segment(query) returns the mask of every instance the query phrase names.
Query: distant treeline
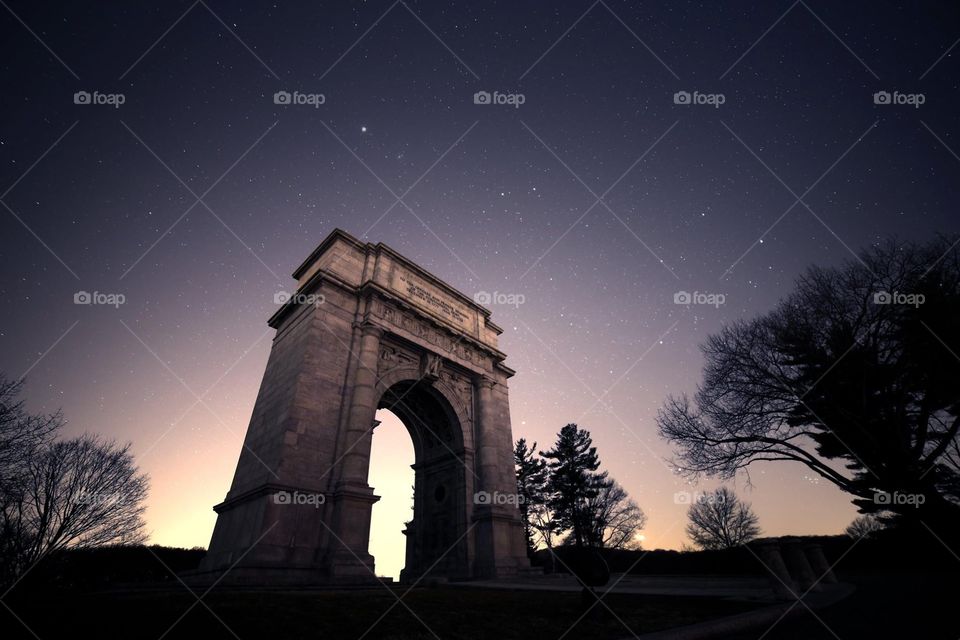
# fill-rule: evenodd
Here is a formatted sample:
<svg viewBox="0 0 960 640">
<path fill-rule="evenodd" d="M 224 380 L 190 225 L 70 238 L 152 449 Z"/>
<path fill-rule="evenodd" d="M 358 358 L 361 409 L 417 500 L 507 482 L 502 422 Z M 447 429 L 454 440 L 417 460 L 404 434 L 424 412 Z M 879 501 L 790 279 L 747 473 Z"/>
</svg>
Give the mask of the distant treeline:
<svg viewBox="0 0 960 640">
<path fill-rule="evenodd" d="M 949 550 L 931 538 L 924 540 L 917 536 L 899 535 L 893 532 L 885 532 L 874 539 L 855 540 L 845 536 L 808 536 L 803 538 L 820 544 L 828 561 L 841 576 L 845 573 L 869 574 L 916 573 L 923 567 L 931 573 L 950 570 L 957 562 Z M 628 572 L 633 575 L 766 575 L 766 571 L 753 552 L 743 547 L 722 550 L 700 551 L 598 549 L 613 573 Z M 562 562 L 551 563 L 548 549 L 536 551 L 532 563 L 549 572 L 553 566 L 559 572 L 565 572 Z M 566 548 L 557 548 L 556 552 L 561 561 Z"/>
<path fill-rule="evenodd" d="M 175 574 L 196 569 L 205 553 L 203 548 L 186 549 L 157 546 L 114 546 L 104 548 L 69 550 L 59 552 L 44 560 L 25 576 L 17 588 L 17 592 L 28 593 L 34 589 L 105 590 L 178 584 Z M 844 573 L 871 574 L 918 573 L 923 566 L 926 572 L 950 571 L 957 561 L 947 549 L 932 539 L 920 539 L 918 533 L 912 536 L 886 530 L 875 538 L 856 540 L 846 536 L 810 536 L 803 539 L 820 543 L 830 564 L 839 561 L 834 570 L 842 577 Z M 629 571 L 633 575 L 765 575 L 763 567 L 752 552 L 742 546 L 730 549 L 705 551 L 598 549 L 614 574 Z M 533 564 L 549 571 L 551 567 L 548 549 L 541 549 L 532 558 Z M 575 550 L 571 547 L 558 547 L 555 551 L 561 561 L 565 554 Z M 562 561 L 553 563 L 558 572 L 564 572 Z"/>
<path fill-rule="evenodd" d="M 70 549 L 58 552 L 45 559 L 23 577 L 16 590 L 28 592 L 31 588 L 77 590 L 85 591 L 118 588 L 128 584 L 177 583 L 176 574 L 197 568 L 207 550 L 200 548 L 189 549 L 155 546 L 117 546 L 83 549 Z"/>
</svg>

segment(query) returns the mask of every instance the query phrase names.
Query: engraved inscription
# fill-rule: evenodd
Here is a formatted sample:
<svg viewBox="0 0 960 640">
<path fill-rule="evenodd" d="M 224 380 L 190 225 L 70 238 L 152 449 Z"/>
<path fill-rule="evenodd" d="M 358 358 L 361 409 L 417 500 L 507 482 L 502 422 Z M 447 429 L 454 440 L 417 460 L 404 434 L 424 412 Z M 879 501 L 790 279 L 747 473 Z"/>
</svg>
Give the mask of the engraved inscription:
<svg viewBox="0 0 960 640">
<path fill-rule="evenodd" d="M 439 315 L 439 316 L 472 333 L 475 328 L 471 320 L 471 315 L 461 303 L 437 290 L 424 281 L 403 270 L 397 270 L 394 277 L 394 286 L 412 302 Z"/>
</svg>

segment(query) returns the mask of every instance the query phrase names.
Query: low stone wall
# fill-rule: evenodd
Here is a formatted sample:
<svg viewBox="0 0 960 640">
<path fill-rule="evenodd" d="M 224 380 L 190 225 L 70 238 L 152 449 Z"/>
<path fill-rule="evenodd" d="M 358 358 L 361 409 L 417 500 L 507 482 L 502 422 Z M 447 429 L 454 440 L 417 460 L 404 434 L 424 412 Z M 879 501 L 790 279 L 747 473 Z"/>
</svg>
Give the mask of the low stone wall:
<svg viewBox="0 0 960 640">
<path fill-rule="evenodd" d="M 830 566 L 819 543 L 799 537 L 787 536 L 776 538 L 766 538 L 751 542 L 748 547 L 756 556 L 767 572 L 771 588 L 777 597 L 784 600 L 792 600 L 801 598 L 810 591 L 817 592 L 822 590 L 824 584 L 837 584 L 837 579 Z"/>
</svg>

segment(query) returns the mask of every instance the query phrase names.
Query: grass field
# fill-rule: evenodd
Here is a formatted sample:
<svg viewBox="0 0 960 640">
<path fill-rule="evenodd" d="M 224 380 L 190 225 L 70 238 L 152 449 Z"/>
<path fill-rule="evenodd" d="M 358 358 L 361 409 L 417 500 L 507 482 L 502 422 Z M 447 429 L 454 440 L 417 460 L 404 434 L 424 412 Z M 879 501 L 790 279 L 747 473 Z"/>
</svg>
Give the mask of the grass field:
<svg viewBox="0 0 960 640">
<path fill-rule="evenodd" d="M 185 588 L 180 591 L 61 595 L 43 597 L 11 596 L 5 601 L 22 623 L 7 609 L 0 607 L 4 638 L 53 638 L 88 637 L 106 640 L 198 638 L 285 639 L 348 638 L 390 639 L 425 638 L 460 639 L 486 638 L 507 639 L 599 639 L 620 638 L 739 613 L 759 605 L 713 599 L 613 594 L 603 599 L 614 613 L 597 606 L 603 617 L 591 615 L 577 622 L 582 610 L 578 593 L 436 588 L 415 589 L 396 602 L 404 592 L 403 588 L 390 593 L 382 588 L 375 590 L 327 592 L 310 591 L 282 592 L 213 591 L 199 603 Z"/>
</svg>

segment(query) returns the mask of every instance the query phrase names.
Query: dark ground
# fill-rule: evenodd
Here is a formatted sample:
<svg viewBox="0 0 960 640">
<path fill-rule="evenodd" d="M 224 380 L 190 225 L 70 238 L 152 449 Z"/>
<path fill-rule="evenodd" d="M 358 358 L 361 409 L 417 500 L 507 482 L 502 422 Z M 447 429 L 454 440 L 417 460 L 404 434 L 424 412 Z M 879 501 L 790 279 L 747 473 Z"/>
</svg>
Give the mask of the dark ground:
<svg viewBox="0 0 960 640">
<path fill-rule="evenodd" d="M 897 639 L 920 640 L 957 640 L 960 636 L 960 588 L 957 583 L 960 576 L 960 561 L 952 574 L 910 574 L 894 576 L 866 575 L 840 575 L 841 579 L 858 587 L 850 597 L 812 614 L 801 605 L 796 607 L 800 614 L 782 620 L 773 626 L 768 625 L 740 634 L 724 636 L 725 640 L 808 640 L 876 640 Z"/>
<path fill-rule="evenodd" d="M 173 575 L 195 568 L 204 550 L 135 547 L 72 551 L 33 569 L 0 603 L 0 639 L 50 640 L 64 638 L 124 639 L 235 638 L 240 640 L 301 638 L 392 639 L 423 638 L 462 639 L 618 639 L 731 615 L 755 608 L 757 604 L 704 598 L 615 594 L 604 599 L 614 613 L 599 620 L 592 617 L 576 622 L 582 610 L 578 593 L 439 588 L 418 588 L 405 595 L 406 587 L 345 591 L 232 591 L 220 585 L 199 602 Z M 722 635 L 731 640 L 846 640 L 900 638 L 915 640 L 960 639 L 960 561 L 943 545 L 925 538 L 895 544 L 866 541 L 856 543 L 837 537 L 821 541 L 841 580 L 856 585 L 856 591 L 846 599 L 810 614 L 802 604 L 795 607 L 798 614 L 738 635 Z M 743 575 L 755 575 L 759 568 L 740 550 L 720 553 L 652 552 L 637 563 L 635 554 L 609 558 L 612 566 L 629 562 L 634 574 L 682 574 L 699 571 L 709 575 L 731 575 L 737 568 Z M 141 585 L 135 588 L 119 589 L 120 584 Z"/>
<path fill-rule="evenodd" d="M 366 591 L 316 592 L 212 592 L 184 616 L 195 599 L 184 589 L 172 592 L 65 595 L 46 598 L 8 598 L 8 603 L 36 637 L 0 606 L 0 627 L 3 638 L 92 638 L 108 640 L 203 638 L 207 640 L 226 638 L 283 640 L 289 638 L 402 639 L 427 638 L 458 639 L 477 638 L 557 640 L 561 638 L 610 639 L 693 623 L 740 612 L 757 606 L 747 603 L 693 598 L 611 595 L 604 599 L 626 626 L 609 614 L 602 620 L 585 619 L 573 626 L 580 612 L 579 594 L 571 593 L 473 590 L 448 588 L 416 589 L 403 598 L 409 610 L 384 588 Z"/>
<path fill-rule="evenodd" d="M 0 607 L 2 638 L 71 638 L 125 639 L 230 638 L 252 639 L 321 638 L 373 639 L 440 638 L 608 639 L 620 638 L 716 618 L 755 608 L 753 604 L 697 598 L 613 595 L 604 599 L 626 626 L 608 613 L 605 620 L 584 619 L 571 628 L 580 613 L 579 595 L 570 593 L 418 588 L 403 598 L 410 611 L 385 589 L 331 592 L 244 592 L 215 590 L 183 615 L 196 600 L 185 588 L 176 590 L 47 595 L 10 594 L 4 601 L 36 635 L 32 635 L 7 609 Z M 795 608 L 802 613 L 737 635 L 723 635 L 728 640 L 846 640 L 900 638 L 923 640 L 960 638 L 956 575 L 840 575 L 842 580 L 855 584 L 858 591 L 843 601 L 815 612 L 817 619 L 800 604 Z M 403 595 L 404 588 L 394 588 L 395 595 Z"/>
</svg>

